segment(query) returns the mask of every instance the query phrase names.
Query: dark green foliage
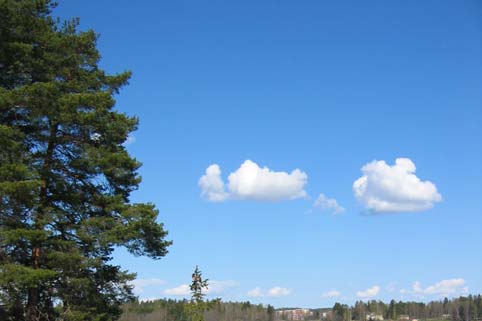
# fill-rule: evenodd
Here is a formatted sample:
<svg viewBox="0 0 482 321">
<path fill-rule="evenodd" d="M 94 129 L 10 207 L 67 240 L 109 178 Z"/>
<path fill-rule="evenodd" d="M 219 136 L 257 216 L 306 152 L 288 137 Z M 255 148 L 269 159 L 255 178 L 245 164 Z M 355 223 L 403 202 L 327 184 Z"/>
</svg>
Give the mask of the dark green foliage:
<svg viewBox="0 0 482 321">
<path fill-rule="evenodd" d="M 341 304 L 337 302 L 334 306 L 332 310 L 333 320 L 336 321 L 347 321 L 351 320 L 351 310 L 348 305 L 344 304 Z"/>
<path fill-rule="evenodd" d="M 133 297 L 129 283 L 135 276 L 109 264 L 115 246 L 124 246 L 135 255 L 146 255 L 157 260 L 165 255 L 170 242 L 165 240 L 167 234 L 162 225 L 156 222 L 157 212 L 152 204 L 130 204 L 129 194 L 137 189 L 140 179 L 137 170 L 141 164 L 130 156 L 123 145 L 129 135 L 137 126 L 138 120 L 114 110 L 114 96 L 128 81 L 130 72 L 109 76 L 97 65 L 100 57 L 96 47 L 97 36 L 93 31 L 77 32 L 77 19 L 61 24 L 51 18 L 50 13 L 54 6 L 49 0 L 0 0 L 0 300 L 2 320 L 115 320 L 121 314 L 120 305 Z"/>
<path fill-rule="evenodd" d="M 191 294 L 191 298 L 190 302 L 185 305 L 185 310 L 189 320 L 192 321 L 205 321 L 204 313 L 212 309 L 219 304 L 219 299 L 203 301 L 206 293 L 202 292 L 208 290 L 208 279 L 202 279 L 202 273 L 197 265 L 192 275 L 192 282 L 190 286 Z"/>
<path fill-rule="evenodd" d="M 205 295 L 205 293 L 203 293 L 203 289 L 206 290 L 208 289 L 208 279 L 203 279 L 202 277 L 202 273 L 197 265 L 192 275 L 192 282 L 190 286 L 191 294 L 192 292 L 191 301 L 194 302 L 202 302 Z"/>
<path fill-rule="evenodd" d="M 274 307 L 270 305 L 268 305 L 267 308 L 266 313 L 267 311 L 268 317 L 268 321 L 274 321 L 276 316 Z"/>
</svg>

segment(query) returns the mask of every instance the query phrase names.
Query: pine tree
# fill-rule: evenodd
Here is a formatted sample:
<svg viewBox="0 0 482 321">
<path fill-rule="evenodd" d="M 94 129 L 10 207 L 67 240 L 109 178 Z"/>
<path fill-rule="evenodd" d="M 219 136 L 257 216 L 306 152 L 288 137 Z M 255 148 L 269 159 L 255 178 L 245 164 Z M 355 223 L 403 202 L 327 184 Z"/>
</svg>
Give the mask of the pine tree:
<svg viewBox="0 0 482 321">
<path fill-rule="evenodd" d="M 165 239 L 167 234 L 162 224 L 155 222 L 158 213 L 153 204 L 131 204 L 129 194 L 139 186 L 140 178 L 137 172 L 140 163 L 130 156 L 123 145 L 130 133 L 136 129 L 138 120 L 114 110 L 114 96 L 128 81 L 130 72 L 108 75 L 98 65 L 100 56 L 96 47 L 97 35 L 92 31 L 78 32 L 78 19 L 62 23 L 53 19 L 50 14 L 55 5 L 49 0 L 0 0 L 0 307 L 2 319 L 15 321 L 78 320 L 116 320 L 120 313 L 120 304 L 132 298 L 132 287 L 129 283 L 135 276 L 109 263 L 115 247 L 122 246 L 135 255 L 146 255 L 155 259 L 165 256 L 170 242 Z"/>
</svg>

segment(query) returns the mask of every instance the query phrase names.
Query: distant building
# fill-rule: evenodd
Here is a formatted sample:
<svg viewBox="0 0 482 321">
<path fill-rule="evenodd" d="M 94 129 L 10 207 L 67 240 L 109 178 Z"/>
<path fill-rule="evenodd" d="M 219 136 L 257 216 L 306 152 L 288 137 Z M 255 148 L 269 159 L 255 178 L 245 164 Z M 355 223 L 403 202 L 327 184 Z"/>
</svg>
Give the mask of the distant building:
<svg viewBox="0 0 482 321">
<path fill-rule="evenodd" d="M 409 321 L 410 319 L 409 315 L 400 315 L 399 318 L 400 321 Z"/>
<path fill-rule="evenodd" d="M 325 311 L 327 312 L 322 312 L 320 316 L 321 316 L 322 319 L 331 319 L 332 315 L 332 311 Z"/>
<path fill-rule="evenodd" d="M 383 315 L 380 314 L 370 313 L 366 315 L 366 321 L 383 321 L 384 319 Z"/>
<path fill-rule="evenodd" d="M 313 316 L 313 312 L 311 310 L 307 309 L 288 309 L 284 310 L 278 310 L 276 311 L 277 319 L 293 321 L 300 321 L 304 320 L 309 317 Z"/>
</svg>

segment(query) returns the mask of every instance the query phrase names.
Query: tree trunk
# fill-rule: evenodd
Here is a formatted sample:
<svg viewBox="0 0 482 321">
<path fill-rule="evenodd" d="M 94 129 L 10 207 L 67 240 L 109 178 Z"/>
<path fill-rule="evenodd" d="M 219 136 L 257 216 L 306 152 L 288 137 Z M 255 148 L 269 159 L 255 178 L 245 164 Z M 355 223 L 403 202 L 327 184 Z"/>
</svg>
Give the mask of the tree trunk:
<svg viewBox="0 0 482 321">
<path fill-rule="evenodd" d="M 55 147 L 55 141 L 58 128 L 57 124 L 53 125 L 50 121 L 50 135 L 43 166 L 43 171 L 41 174 L 41 178 L 43 182 L 43 185 L 40 190 L 40 205 L 34 220 L 34 226 L 36 230 L 43 230 L 44 226 L 41 222 L 44 212 L 48 205 L 49 173 L 53 159 L 53 154 Z M 40 321 L 40 311 L 39 307 L 40 301 L 40 291 L 38 286 L 33 286 L 28 289 L 28 296 L 26 310 L 26 321 Z M 37 240 L 32 249 L 32 267 L 35 269 L 39 269 L 41 264 L 41 245 Z"/>
</svg>

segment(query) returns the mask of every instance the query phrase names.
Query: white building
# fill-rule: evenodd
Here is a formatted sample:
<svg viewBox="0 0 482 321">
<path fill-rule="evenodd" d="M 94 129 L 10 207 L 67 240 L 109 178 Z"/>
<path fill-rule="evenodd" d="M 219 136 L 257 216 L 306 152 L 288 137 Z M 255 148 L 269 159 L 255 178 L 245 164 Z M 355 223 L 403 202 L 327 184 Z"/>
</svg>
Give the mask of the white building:
<svg viewBox="0 0 482 321">
<path fill-rule="evenodd" d="M 370 313 L 366 315 L 366 321 L 383 321 L 384 319 L 383 315 L 380 314 Z"/>
</svg>

